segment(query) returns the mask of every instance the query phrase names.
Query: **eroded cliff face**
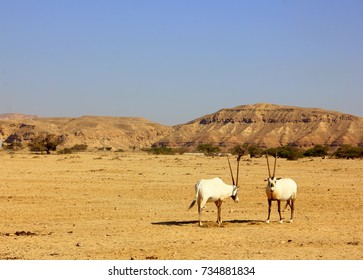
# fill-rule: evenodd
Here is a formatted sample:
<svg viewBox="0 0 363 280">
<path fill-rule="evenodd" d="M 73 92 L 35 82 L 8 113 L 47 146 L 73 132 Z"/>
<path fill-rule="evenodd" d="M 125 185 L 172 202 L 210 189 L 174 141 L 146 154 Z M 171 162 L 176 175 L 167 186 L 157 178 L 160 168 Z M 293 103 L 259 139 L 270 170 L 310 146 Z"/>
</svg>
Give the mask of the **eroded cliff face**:
<svg viewBox="0 0 363 280">
<path fill-rule="evenodd" d="M 268 124 L 303 123 L 312 123 L 316 122 L 331 123 L 337 123 L 341 121 L 356 121 L 360 118 L 355 116 L 336 112 L 319 109 L 312 109 L 295 107 L 291 107 L 263 104 L 257 104 L 255 105 L 249 105 L 241 106 L 230 109 L 223 109 L 213 114 L 205 116 L 199 119 L 199 124 L 204 125 L 214 123 L 228 124 L 229 123 L 245 124 L 262 123 Z M 193 123 L 194 121 L 188 123 Z"/>
<path fill-rule="evenodd" d="M 284 106 L 269 104 L 256 104 L 254 105 L 244 105 L 233 108 L 220 110 L 214 114 L 207 115 L 182 125 L 177 126 L 172 134 L 157 143 L 176 147 L 185 146 L 183 147 L 196 146 L 201 143 L 211 143 L 226 147 L 231 147 L 245 143 L 252 144 L 256 144 L 265 147 L 274 147 L 282 145 L 292 144 L 303 147 L 308 147 L 318 144 L 327 144 L 332 146 L 346 144 L 357 145 L 363 143 L 363 125 L 362 118 L 347 114 L 327 110 Z"/>
</svg>

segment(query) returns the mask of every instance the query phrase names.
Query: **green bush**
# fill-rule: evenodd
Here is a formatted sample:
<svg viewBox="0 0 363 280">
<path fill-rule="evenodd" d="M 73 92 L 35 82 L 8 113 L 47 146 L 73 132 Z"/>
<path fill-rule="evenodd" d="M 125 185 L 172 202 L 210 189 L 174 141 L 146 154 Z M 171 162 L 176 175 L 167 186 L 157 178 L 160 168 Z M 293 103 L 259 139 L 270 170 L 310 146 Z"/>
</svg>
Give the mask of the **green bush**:
<svg viewBox="0 0 363 280">
<path fill-rule="evenodd" d="M 60 154 L 71 154 L 75 152 L 81 152 L 87 150 L 88 146 L 85 144 L 75 144 L 75 145 L 69 148 L 65 148 L 57 152 Z"/>
<path fill-rule="evenodd" d="M 234 146 L 229 152 L 232 154 L 237 155 L 246 155 L 246 154 L 248 151 L 248 146 L 249 145 L 245 144 L 241 146 L 239 145 Z"/>
<path fill-rule="evenodd" d="M 304 156 L 302 150 L 294 146 L 289 145 L 283 146 L 275 148 L 270 148 L 265 151 L 270 155 L 275 156 L 277 151 L 277 156 L 281 158 L 285 158 L 289 160 L 298 160 L 298 159 L 303 157 Z"/>
<path fill-rule="evenodd" d="M 256 158 L 260 157 L 265 153 L 264 150 L 257 145 L 251 145 L 253 146 L 248 146 L 247 150 L 249 155 L 250 155 L 251 158 Z"/>
<path fill-rule="evenodd" d="M 41 133 L 34 138 L 30 140 L 29 147 L 30 151 L 35 152 L 45 152 L 49 155 L 51 151 L 56 151 L 57 146 L 63 143 L 64 140 L 62 136 L 58 136 L 54 134 L 46 132 L 42 133 Z"/>
<path fill-rule="evenodd" d="M 175 152 L 172 148 L 164 146 L 158 146 L 156 147 L 152 147 L 149 149 L 143 149 L 145 150 L 149 153 L 151 154 L 162 155 L 174 155 L 175 153 Z"/>
<path fill-rule="evenodd" d="M 298 160 L 298 159 L 303 157 L 303 151 L 300 149 L 294 146 L 283 146 L 279 148 L 278 149 L 278 156 L 290 160 Z"/>
<path fill-rule="evenodd" d="M 350 145 L 342 145 L 333 155 L 334 157 L 341 158 L 353 159 L 356 158 L 362 158 L 363 156 L 363 147 L 354 147 Z"/>
<path fill-rule="evenodd" d="M 74 151 L 83 151 L 87 150 L 88 146 L 89 145 L 83 144 L 75 144 L 71 149 Z"/>
<path fill-rule="evenodd" d="M 218 146 L 214 146 L 211 144 L 199 144 L 197 148 L 197 151 L 207 154 L 211 154 L 220 152 L 220 148 Z"/>
<path fill-rule="evenodd" d="M 312 148 L 307 150 L 303 153 L 304 156 L 309 157 L 320 157 L 325 158 L 329 153 L 329 146 L 325 145 L 318 145 L 320 144 L 316 145 Z"/>
</svg>

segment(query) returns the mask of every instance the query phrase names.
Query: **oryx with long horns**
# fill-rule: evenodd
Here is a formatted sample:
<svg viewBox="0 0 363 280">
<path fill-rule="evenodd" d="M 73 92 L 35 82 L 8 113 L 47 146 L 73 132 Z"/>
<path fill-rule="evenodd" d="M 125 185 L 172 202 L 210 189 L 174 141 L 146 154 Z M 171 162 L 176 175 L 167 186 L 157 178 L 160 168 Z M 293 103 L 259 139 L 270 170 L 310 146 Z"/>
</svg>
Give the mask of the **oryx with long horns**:
<svg viewBox="0 0 363 280">
<path fill-rule="evenodd" d="M 271 207 L 272 201 L 276 200 L 278 205 L 278 210 L 280 221 L 280 223 L 283 223 L 283 220 L 281 216 L 281 201 L 286 201 L 285 210 L 289 204 L 291 211 L 291 215 L 290 222 L 293 223 L 294 207 L 295 201 L 297 194 L 297 185 L 293 179 L 287 178 L 277 178 L 275 177 L 277 157 L 277 152 L 276 152 L 274 165 L 273 174 L 271 175 L 270 167 L 268 158 L 268 154 L 266 152 L 266 157 L 269 176 L 265 181 L 267 181 L 266 192 L 267 197 L 268 201 L 268 216 L 266 222 L 269 223 L 270 221 L 270 217 Z"/>
<path fill-rule="evenodd" d="M 190 209 L 195 205 L 196 201 L 198 206 L 199 221 L 199 225 L 202 226 L 201 217 L 202 210 L 207 202 L 215 202 L 217 209 L 217 222 L 220 226 L 222 224 L 221 213 L 221 208 L 224 198 L 231 197 L 235 202 L 239 202 L 238 193 L 239 166 L 241 155 L 237 156 L 237 170 L 236 180 L 235 182 L 230 162 L 228 156 L 227 158 L 230 171 L 232 179 L 232 185 L 229 185 L 223 182 L 220 178 L 208 179 L 202 179 L 197 182 L 195 186 L 195 197 L 192 203 L 190 204 L 189 209 Z"/>
</svg>

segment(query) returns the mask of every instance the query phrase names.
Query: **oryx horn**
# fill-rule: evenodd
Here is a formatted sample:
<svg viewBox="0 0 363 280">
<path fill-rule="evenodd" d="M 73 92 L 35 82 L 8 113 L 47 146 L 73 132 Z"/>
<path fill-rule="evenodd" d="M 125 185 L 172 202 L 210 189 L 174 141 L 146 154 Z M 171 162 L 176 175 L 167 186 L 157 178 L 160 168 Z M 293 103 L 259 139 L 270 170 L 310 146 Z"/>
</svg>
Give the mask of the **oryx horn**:
<svg viewBox="0 0 363 280">
<path fill-rule="evenodd" d="M 239 168 L 240 160 L 242 156 L 240 153 L 237 158 L 237 163 L 238 161 L 237 168 L 237 173 L 236 177 L 237 175 L 236 180 L 236 187 L 238 187 L 239 175 Z"/>
<path fill-rule="evenodd" d="M 268 170 L 269 176 L 269 178 L 271 178 L 270 165 L 269 166 L 268 154 L 266 150 L 266 157 Z"/>
<path fill-rule="evenodd" d="M 277 159 L 277 149 L 275 155 L 274 169 L 273 174 L 273 179 L 275 176 L 276 167 Z"/>
<path fill-rule="evenodd" d="M 228 155 L 227 157 L 228 163 L 231 175 L 232 180 L 232 184 L 235 185 L 234 177 L 233 174 L 231 166 Z"/>
</svg>

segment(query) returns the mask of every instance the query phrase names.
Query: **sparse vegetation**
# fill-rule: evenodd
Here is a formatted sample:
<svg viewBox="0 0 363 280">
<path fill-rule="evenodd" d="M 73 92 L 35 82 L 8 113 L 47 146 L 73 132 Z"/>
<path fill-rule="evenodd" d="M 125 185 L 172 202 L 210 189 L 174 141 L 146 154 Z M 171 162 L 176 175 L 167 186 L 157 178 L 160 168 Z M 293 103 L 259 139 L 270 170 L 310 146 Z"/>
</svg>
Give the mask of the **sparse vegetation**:
<svg viewBox="0 0 363 280">
<path fill-rule="evenodd" d="M 248 150 L 247 148 L 248 154 L 249 154 L 251 158 L 256 158 L 260 157 L 265 153 L 264 150 L 257 145 L 251 145 L 253 146 L 248 146 Z"/>
<path fill-rule="evenodd" d="M 307 150 L 303 153 L 304 156 L 309 157 L 320 157 L 324 158 L 329 154 L 329 150 L 330 150 L 329 146 L 325 145 L 318 145 L 320 144 L 314 146 L 314 147 Z"/>
<path fill-rule="evenodd" d="M 248 151 L 248 145 L 246 144 L 243 145 L 241 146 L 242 145 L 238 145 L 234 146 L 231 150 L 230 148 L 230 153 L 236 155 L 245 155 Z"/>
<path fill-rule="evenodd" d="M 74 146 L 69 148 L 65 148 L 57 152 L 60 154 L 71 154 L 75 152 L 79 152 L 86 151 L 88 147 L 86 144 L 75 144 Z"/>
<path fill-rule="evenodd" d="M 298 147 L 294 146 L 286 145 L 288 146 L 284 146 L 277 148 L 278 156 L 282 158 L 285 158 L 289 160 L 298 160 L 298 159 L 303 157 L 303 150 L 299 149 Z"/>
<path fill-rule="evenodd" d="M 285 145 L 287 146 L 283 146 L 275 148 L 270 148 L 265 151 L 270 155 L 275 156 L 277 151 L 277 156 L 281 158 L 285 158 L 289 160 L 298 160 L 298 159 L 303 157 L 303 151 L 297 147 L 289 145 Z"/>
<path fill-rule="evenodd" d="M 258 158 L 265 155 L 267 151 L 270 156 L 275 156 L 276 152 L 278 157 L 287 159 L 288 160 L 297 160 L 304 157 L 319 157 L 324 158 L 330 155 L 330 147 L 327 145 L 316 145 L 312 148 L 305 150 L 305 151 L 297 146 L 289 145 L 265 149 L 257 145 L 252 145 L 244 144 L 242 145 L 237 145 L 228 151 L 232 154 L 240 154 L 244 155 L 249 154 L 251 158 Z M 337 150 L 332 156 L 336 158 L 363 158 L 363 147 L 353 147 L 349 145 L 344 145 Z M 165 146 L 156 146 L 146 149 L 142 149 L 142 150 L 151 154 L 156 154 L 158 155 L 163 154 L 165 155 L 182 154 L 186 151 L 182 149 L 175 149 Z M 204 153 L 206 155 L 213 155 L 221 152 L 221 148 L 212 144 L 199 144 L 195 151 Z"/>
<path fill-rule="evenodd" d="M 216 146 L 212 146 L 214 145 L 207 143 L 209 144 L 199 144 L 197 147 L 197 151 L 200 152 L 205 153 L 203 154 L 209 155 L 211 154 L 220 152 L 220 147 Z"/>
<path fill-rule="evenodd" d="M 77 151 L 83 151 L 87 150 L 88 146 L 89 145 L 83 144 L 75 144 L 72 148 L 72 150 Z"/>
<path fill-rule="evenodd" d="M 63 137 L 61 136 L 46 132 L 42 133 L 41 133 L 32 139 L 31 139 L 29 143 L 29 147 L 30 151 L 38 153 L 42 153 L 45 152 L 48 154 L 52 153 L 50 152 L 52 151 L 56 151 L 58 145 L 62 144 L 64 141 Z"/>
<path fill-rule="evenodd" d="M 152 147 L 148 149 L 142 149 L 150 154 L 163 155 L 174 155 L 176 153 L 172 148 L 165 146 L 159 146 L 155 147 Z"/>
<path fill-rule="evenodd" d="M 275 156 L 276 152 L 278 157 L 283 158 L 290 160 L 296 160 L 300 158 L 307 157 L 319 157 L 324 158 L 330 154 L 330 146 L 326 145 L 317 144 L 312 148 L 305 150 L 305 151 L 297 147 L 292 145 L 288 145 L 284 146 L 265 149 L 262 148 L 257 145 L 250 145 L 244 144 L 241 146 L 236 146 L 229 151 L 233 154 L 242 153 L 243 155 L 246 149 L 251 158 L 255 157 L 259 157 L 263 156 L 267 152 L 270 156 Z M 349 145 L 343 145 L 337 149 L 337 151 L 332 154 L 333 157 L 338 158 L 345 158 L 350 159 L 359 158 L 363 158 L 363 147 L 356 147 Z"/>
<path fill-rule="evenodd" d="M 346 159 L 362 158 L 363 156 L 363 147 L 354 147 L 350 145 L 343 145 L 335 152 L 333 154 L 334 157 L 339 158 L 348 158 Z"/>
</svg>

